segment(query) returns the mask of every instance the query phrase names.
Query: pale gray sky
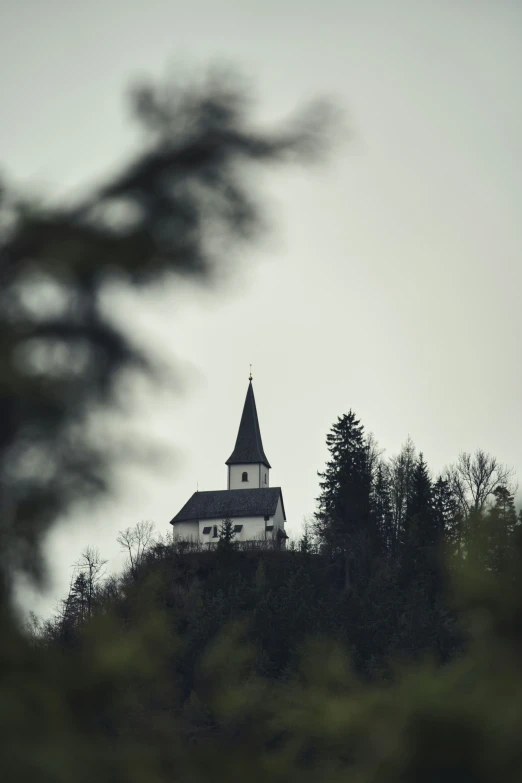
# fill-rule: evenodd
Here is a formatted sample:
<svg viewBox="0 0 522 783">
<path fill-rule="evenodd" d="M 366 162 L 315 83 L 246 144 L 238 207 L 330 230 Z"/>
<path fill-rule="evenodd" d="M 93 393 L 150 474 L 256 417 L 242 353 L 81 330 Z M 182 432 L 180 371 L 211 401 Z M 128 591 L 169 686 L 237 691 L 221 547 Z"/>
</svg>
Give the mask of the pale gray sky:
<svg viewBox="0 0 522 783">
<path fill-rule="evenodd" d="M 135 76 L 163 77 L 173 63 L 188 69 L 224 59 L 245 71 L 259 91 L 263 119 L 282 118 L 301 102 L 318 94 L 336 95 L 348 112 L 356 137 L 326 167 L 275 173 L 262 181 L 275 229 L 266 244 L 247 252 L 229 285 L 204 294 L 186 285 L 123 302 L 141 339 L 184 372 L 185 392 L 138 389 L 135 419 L 114 425 L 151 432 L 172 449 L 171 465 L 154 475 L 128 465 L 113 496 L 102 507 L 85 510 L 54 531 L 47 546 L 56 574 L 50 597 L 66 590 L 71 564 L 86 544 L 97 546 L 118 565 L 117 530 L 149 518 L 162 530 L 195 489 L 226 488 L 225 462 L 233 447 L 247 385 L 248 365 L 253 362 L 255 390 L 265 450 L 273 466 L 272 483 L 283 488 L 290 532 L 298 533 L 303 515 L 313 512 L 318 470 L 324 466 L 326 433 L 337 416 L 352 407 L 391 455 L 410 434 L 435 471 L 454 460 L 460 450 L 486 449 L 522 472 L 521 268 L 522 226 L 522 5 L 516 0 L 358 0 L 252 2 L 247 0 L 127 0 L 81 3 L 64 0 L 0 0 L 0 164 L 13 179 L 59 196 L 98 179 L 125 157 L 135 138 L 124 102 L 125 89 Z M 49 595 L 35 604 L 40 611 L 49 607 Z"/>
</svg>

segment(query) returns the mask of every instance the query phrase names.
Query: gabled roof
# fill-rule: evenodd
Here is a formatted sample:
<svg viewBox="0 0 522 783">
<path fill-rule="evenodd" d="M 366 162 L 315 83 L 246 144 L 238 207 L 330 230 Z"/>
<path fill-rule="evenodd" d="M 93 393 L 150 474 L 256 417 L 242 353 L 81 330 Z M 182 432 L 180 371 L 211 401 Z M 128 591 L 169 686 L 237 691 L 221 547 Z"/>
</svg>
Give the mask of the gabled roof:
<svg viewBox="0 0 522 783">
<path fill-rule="evenodd" d="M 252 516 L 273 516 L 276 511 L 278 502 L 281 497 L 283 515 L 286 520 L 284 506 L 280 487 L 266 488 L 223 490 L 196 492 L 171 521 L 170 524 L 183 521 L 213 519 L 234 518 Z"/>
<path fill-rule="evenodd" d="M 271 467 L 264 452 L 262 442 L 254 395 L 252 384 L 250 380 L 235 446 L 233 453 L 226 462 L 227 465 L 240 464 L 254 464 L 261 463 L 265 465 L 269 468 Z"/>
</svg>

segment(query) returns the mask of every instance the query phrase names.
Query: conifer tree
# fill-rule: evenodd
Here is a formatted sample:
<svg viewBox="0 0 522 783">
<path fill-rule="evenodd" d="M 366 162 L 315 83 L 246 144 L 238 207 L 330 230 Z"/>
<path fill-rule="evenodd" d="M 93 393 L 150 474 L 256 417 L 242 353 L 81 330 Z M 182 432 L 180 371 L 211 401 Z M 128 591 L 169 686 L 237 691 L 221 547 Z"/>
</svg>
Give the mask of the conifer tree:
<svg viewBox="0 0 522 783">
<path fill-rule="evenodd" d="M 383 554 L 391 554 L 394 548 L 393 523 L 393 516 L 391 503 L 389 479 L 384 463 L 378 462 L 372 489 L 371 500 L 371 506 L 374 522 L 379 538 Z"/>
<path fill-rule="evenodd" d="M 319 508 L 316 514 L 316 534 L 327 546 L 333 556 L 340 555 L 344 558 L 345 589 L 352 590 L 352 572 L 355 560 L 360 564 L 367 553 L 371 531 L 370 509 L 371 473 L 363 427 L 351 409 L 348 414 L 340 416 L 327 435 L 327 445 L 330 455 L 324 474 L 319 472 L 321 493 L 318 499 Z"/>
<path fill-rule="evenodd" d="M 391 458 L 388 469 L 393 521 L 393 534 L 394 550 L 398 552 L 400 541 L 402 537 L 402 531 L 408 511 L 408 505 L 411 494 L 411 488 L 416 459 L 415 445 L 409 436 L 399 454 Z"/>
<path fill-rule="evenodd" d="M 427 464 L 421 451 L 415 464 L 413 475 L 407 515 L 409 523 L 413 525 L 417 533 L 419 545 L 423 547 L 435 544 L 437 538 L 432 503 L 432 485 Z"/>
<path fill-rule="evenodd" d="M 432 507 L 434 528 L 438 536 L 444 540 L 447 552 L 454 555 L 460 553 L 461 547 L 461 522 L 457 500 L 451 488 L 450 481 L 446 478 L 439 476 L 433 485 L 432 492 Z"/>
<path fill-rule="evenodd" d="M 495 504 L 488 512 L 486 523 L 487 529 L 487 566 L 497 573 L 503 572 L 513 553 L 515 531 L 517 524 L 517 517 L 513 496 L 505 486 L 500 485 L 494 490 Z"/>
<path fill-rule="evenodd" d="M 409 488 L 406 511 L 401 532 L 401 562 L 403 583 L 415 579 L 425 579 L 430 582 L 429 574 L 433 573 L 433 549 L 437 540 L 432 503 L 432 485 L 427 465 L 421 452 L 415 462 Z"/>
<path fill-rule="evenodd" d="M 69 594 L 64 605 L 64 618 L 73 625 L 79 624 L 87 618 L 90 612 L 89 599 L 89 585 L 87 576 L 84 571 L 80 571 L 74 579 L 71 585 Z"/>
<path fill-rule="evenodd" d="M 233 527 L 233 522 L 229 517 L 223 519 L 220 527 L 219 538 L 217 546 L 218 551 L 223 552 L 223 553 L 232 551 L 235 547 L 234 541 L 235 533 Z"/>
<path fill-rule="evenodd" d="M 305 523 L 303 533 L 303 535 L 299 541 L 298 546 L 300 552 L 307 555 L 312 552 L 312 540 L 308 523 Z"/>
</svg>

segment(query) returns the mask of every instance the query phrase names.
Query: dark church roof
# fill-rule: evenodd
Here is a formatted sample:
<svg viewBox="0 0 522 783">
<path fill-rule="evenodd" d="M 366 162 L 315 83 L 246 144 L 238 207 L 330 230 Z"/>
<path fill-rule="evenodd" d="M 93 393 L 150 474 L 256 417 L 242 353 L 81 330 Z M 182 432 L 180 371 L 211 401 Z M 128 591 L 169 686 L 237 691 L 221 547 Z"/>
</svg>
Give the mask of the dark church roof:
<svg viewBox="0 0 522 783">
<path fill-rule="evenodd" d="M 285 518 L 281 487 L 268 488 L 223 490 L 196 492 L 192 496 L 176 516 L 171 520 L 171 524 L 182 521 L 195 520 L 233 518 L 252 516 L 271 516 L 275 514 L 279 498 L 281 498 L 283 514 Z"/>
<path fill-rule="evenodd" d="M 241 464 L 252 464 L 261 463 L 265 465 L 269 468 L 271 467 L 264 452 L 262 442 L 254 395 L 252 384 L 250 380 L 234 450 L 227 461 L 226 465 Z"/>
</svg>

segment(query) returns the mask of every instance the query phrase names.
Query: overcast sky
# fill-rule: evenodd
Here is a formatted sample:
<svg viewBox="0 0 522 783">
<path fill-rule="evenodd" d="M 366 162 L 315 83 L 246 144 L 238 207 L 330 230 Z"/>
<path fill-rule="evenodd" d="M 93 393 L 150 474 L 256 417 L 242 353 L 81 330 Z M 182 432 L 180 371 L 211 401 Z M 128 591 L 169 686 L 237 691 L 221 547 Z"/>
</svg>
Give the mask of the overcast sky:
<svg viewBox="0 0 522 783">
<path fill-rule="evenodd" d="M 67 587 L 71 565 L 86 544 L 97 546 L 115 568 L 119 564 L 117 530 L 148 518 L 162 531 L 195 489 L 226 489 L 226 461 L 234 446 L 251 363 L 265 452 L 273 467 L 270 483 L 283 489 L 290 533 L 298 534 L 303 516 L 313 512 L 318 470 L 324 466 L 326 433 L 336 417 L 352 408 L 391 456 L 410 434 L 435 472 L 461 452 L 481 447 L 522 472 L 521 266 L 522 230 L 522 4 L 516 0 L 337 0 L 309 1 L 193 0 L 89 0 L 0 0 L 0 165 L 13 180 L 59 197 L 97 180 L 124 159 L 135 139 L 125 102 L 125 90 L 136 75 L 163 78 L 172 64 L 188 69 L 224 59 L 247 73 L 259 94 L 262 119 L 283 118 L 304 100 L 323 94 L 335 96 L 346 110 L 355 135 L 325 167 L 275 173 L 262 181 L 273 229 L 268 241 L 246 253 L 229 284 L 204 293 L 186 285 L 120 301 L 140 338 L 182 373 L 185 389 L 137 389 L 135 419 L 115 425 L 150 433 L 173 451 L 162 472 L 127 465 L 111 498 L 101 506 L 77 512 L 52 532 L 47 549 L 55 573 L 49 593 L 34 604 L 44 612 Z"/>
</svg>

